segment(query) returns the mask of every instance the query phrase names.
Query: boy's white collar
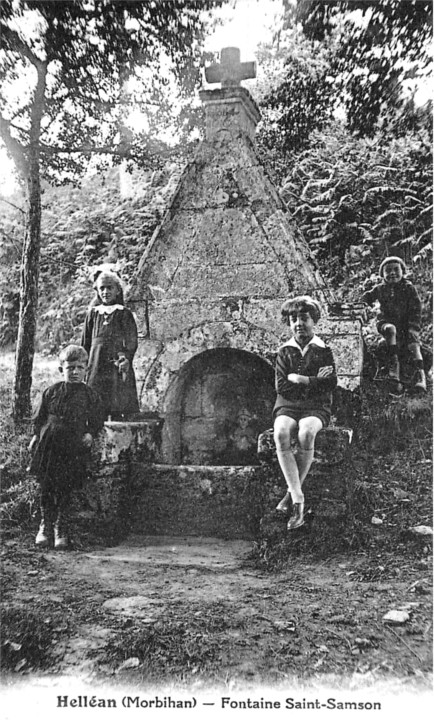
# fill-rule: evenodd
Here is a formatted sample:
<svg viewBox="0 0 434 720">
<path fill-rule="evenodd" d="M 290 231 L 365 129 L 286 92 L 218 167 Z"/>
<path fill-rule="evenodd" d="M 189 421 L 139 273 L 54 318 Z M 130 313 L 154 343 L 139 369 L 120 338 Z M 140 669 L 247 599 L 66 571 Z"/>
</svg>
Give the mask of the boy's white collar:
<svg viewBox="0 0 434 720">
<path fill-rule="evenodd" d="M 297 342 L 293 336 L 288 341 L 284 343 L 282 347 L 289 346 L 295 347 L 299 349 L 303 355 L 306 353 L 310 345 L 316 345 L 322 348 L 326 347 L 322 339 L 318 335 L 314 335 L 308 343 L 302 348 Z"/>
</svg>

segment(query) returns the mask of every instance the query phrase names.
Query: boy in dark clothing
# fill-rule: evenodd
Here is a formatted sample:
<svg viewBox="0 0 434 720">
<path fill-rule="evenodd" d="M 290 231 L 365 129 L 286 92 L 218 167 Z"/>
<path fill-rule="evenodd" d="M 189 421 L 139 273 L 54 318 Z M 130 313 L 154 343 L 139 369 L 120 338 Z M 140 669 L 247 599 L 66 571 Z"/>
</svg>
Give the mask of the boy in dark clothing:
<svg viewBox="0 0 434 720">
<path fill-rule="evenodd" d="M 377 330 L 385 339 L 388 358 L 388 377 L 396 383 L 400 382 L 400 368 L 399 355 L 407 348 L 415 366 L 414 387 L 421 392 L 426 392 L 426 381 L 420 344 L 421 302 L 416 289 L 413 284 L 404 277 L 406 267 L 404 261 L 396 256 L 389 256 L 380 264 L 379 273 L 384 280 L 362 295 L 362 301 L 372 306 L 375 302 L 379 302 L 380 310 L 377 323 Z"/>
<path fill-rule="evenodd" d="M 81 486 L 86 476 L 87 462 L 93 440 L 104 425 L 103 409 L 96 393 L 84 383 L 88 357 L 87 353 L 81 346 L 69 345 L 60 353 L 60 371 L 65 378 L 44 391 L 39 405 L 33 417 L 34 433 L 29 445 L 29 451 L 33 453 L 29 471 L 35 473 L 41 486 L 41 522 L 35 542 L 38 547 L 48 547 L 54 521 L 54 548 L 59 549 L 67 549 L 68 541 L 65 524 L 67 512 L 73 490 Z"/>
<path fill-rule="evenodd" d="M 276 509 L 280 512 L 287 513 L 292 500 L 292 514 L 287 525 L 287 530 L 293 530 L 304 525 L 304 496 L 301 488 L 313 461 L 315 439 L 318 432 L 330 423 L 332 392 L 337 383 L 336 371 L 332 352 L 314 332 L 314 327 L 320 317 L 320 305 L 309 296 L 299 296 L 284 303 L 281 310 L 283 322 L 290 325 L 293 337 L 279 349 L 276 364 L 276 383 L 277 397 L 273 411 L 274 423 L 274 437 L 278 460 L 289 490 Z M 295 455 L 292 449 L 292 440 L 297 440 L 299 446 Z"/>
</svg>

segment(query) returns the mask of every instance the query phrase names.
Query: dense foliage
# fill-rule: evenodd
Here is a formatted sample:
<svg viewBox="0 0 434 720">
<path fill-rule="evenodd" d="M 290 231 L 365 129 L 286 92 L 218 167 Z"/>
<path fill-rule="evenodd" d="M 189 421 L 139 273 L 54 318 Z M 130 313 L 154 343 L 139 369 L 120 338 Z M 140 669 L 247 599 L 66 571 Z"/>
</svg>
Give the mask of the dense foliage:
<svg viewBox="0 0 434 720">
<path fill-rule="evenodd" d="M 341 274 L 336 280 L 342 279 L 348 265 L 352 265 L 351 252 L 356 250 L 378 263 L 384 256 L 397 251 L 409 263 L 419 264 L 428 257 L 432 225 L 431 148 L 427 140 L 409 135 L 405 140 L 392 139 L 388 142 L 377 136 L 371 139 L 357 139 L 336 123 L 323 132 L 313 132 L 310 148 L 292 157 L 291 170 L 282 183 L 282 195 L 293 218 L 297 220 L 314 253 L 322 260 L 335 263 Z"/>
<path fill-rule="evenodd" d="M 131 174 L 120 168 L 86 178 L 80 186 L 46 187 L 43 196 L 43 208 L 41 233 L 40 300 L 38 319 L 38 350 L 57 353 L 59 346 L 79 335 L 86 310 L 93 296 L 92 277 L 98 266 L 107 264 L 116 269 L 124 280 L 127 287 L 142 254 L 164 212 L 176 185 L 181 169 L 176 163 L 169 163 L 158 171 L 137 171 Z M 0 343 L 4 346 L 10 345 L 16 338 L 19 295 L 17 289 L 23 231 L 23 215 L 16 204 L 12 205 L 0 197 L 0 203 L 5 210 L 4 219 L 0 224 L 0 255 L 6 271 L 0 279 Z"/>
<path fill-rule="evenodd" d="M 422 131 L 432 136 L 432 102 L 422 102 L 432 75 L 431 43 L 432 39 L 432 4 L 430 0 L 418 2 L 395 0 L 341 2 L 317 0 L 299 0 L 295 4 L 288 1 L 283 25 L 270 46 L 262 48 L 258 58 L 266 78 L 259 86 L 259 99 L 265 120 L 261 135 L 261 143 L 266 150 L 284 154 L 308 147 L 312 130 L 319 130 L 337 116 L 353 134 L 363 137 L 371 137 L 380 132 L 385 139 Z"/>
<path fill-rule="evenodd" d="M 268 154 L 280 154 L 282 161 L 288 152 L 301 150 L 306 146 L 313 131 L 320 130 L 332 119 L 335 102 L 335 91 L 330 73 L 330 50 L 325 44 L 313 43 L 306 39 L 296 26 L 292 26 L 279 34 L 279 43 L 261 47 L 258 52 L 258 62 L 260 66 L 260 76 L 256 90 L 263 118 L 259 136 L 260 144 Z"/>
<path fill-rule="evenodd" d="M 421 93 L 426 95 L 427 81 L 431 74 L 432 3 L 391 0 L 342 2 L 311 0 L 287 1 L 283 25 L 272 44 L 262 48 L 259 57 L 263 77 L 256 90 L 263 117 L 258 136 L 258 148 L 263 161 L 270 169 L 291 215 L 298 224 L 339 299 L 355 300 L 365 287 L 375 281 L 379 261 L 387 254 L 397 254 L 404 258 L 424 300 L 427 340 L 432 337 L 431 302 L 432 212 L 432 101 L 421 102 Z"/>
<path fill-rule="evenodd" d="M 401 135 L 418 127 L 421 122 L 421 114 L 414 103 L 413 97 L 420 83 L 429 79 L 432 65 L 431 49 L 433 9 L 431 0 L 354 0 L 348 1 L 324 0 L 298 0 L 295 19 L 300 22 L 305 35 L 311 42 L 326 46 L 329 51 L 329 76 L 333 85 L 335 102 L 344 107 L 347 125 L 350 130 L 364 136 L 373 135 L 378 129 L 394 134 Z M 289 11 L 287 23 L 294 19 Z M 428 124 L 431 118 L 424 117 Z"/>
</svg>

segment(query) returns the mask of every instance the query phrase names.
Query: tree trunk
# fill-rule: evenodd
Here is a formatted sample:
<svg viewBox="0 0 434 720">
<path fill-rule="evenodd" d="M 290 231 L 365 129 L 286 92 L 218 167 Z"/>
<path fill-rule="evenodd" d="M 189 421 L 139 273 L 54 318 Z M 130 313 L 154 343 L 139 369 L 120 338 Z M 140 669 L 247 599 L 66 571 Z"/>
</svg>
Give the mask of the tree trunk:
<svg viewBox="0 0 434 720">
<path fill-rule="evenodd" d="M 26 234 L 22 258 L 20 284 L 20 304 L 19 323 L 16 352 L 16 363 L 12 413 L 15 424 L 18 425 L 30 417 L 31 411 L 31 397 L 32 375 L 35 346 L 36 322 L 38 299 L 38 289 L 41 231 L 41 196 L 40 173 L 40 145 L 41 119 L 44 113 L 47 64 L 42 62 L 36 62 L 38 77 L 32 105 L 29 145 L 25 164 L 26 170 L 25 178 L 27 185 L 27 211 Z"/>
<path fill-rule="evenodd" d="M 15 424 L 19 424 L 30 417 L 31 411 L 31 401 L 30 397 L 32 381 L 32 373 L 35 348 L 36 320 L 38 300 L 38 286 L 41 228 L 41 198 L 39 164 L 39 160 L 36 156 L 30 164 L 27 188 L 27 213 L 26 234 L 22 258 L 20 284 L 20 311 L 16 353 L 16 361 L 13 403 L 13 416 Z"/>
</svg>

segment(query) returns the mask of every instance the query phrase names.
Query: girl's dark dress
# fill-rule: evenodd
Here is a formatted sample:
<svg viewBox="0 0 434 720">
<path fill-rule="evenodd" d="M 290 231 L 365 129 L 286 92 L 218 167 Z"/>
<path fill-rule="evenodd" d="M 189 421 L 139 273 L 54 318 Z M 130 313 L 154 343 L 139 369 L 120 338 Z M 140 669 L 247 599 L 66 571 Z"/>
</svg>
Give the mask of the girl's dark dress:
<svg viewBox="0 0 434 720">
<path fill-rule="evenodd" d="M 93 390 L 83 383 L 67 383 L 60 381 L 44 391 L 39 405 L 33 417 L 34 432 L 39 438 L 29 469 L 36 474 L 43 490 L 50 490 L 62 495 L 69 495 L 72 489 L 80 486 L 85 478 L 89 451 L 83 444 L 83 436 L 89 432 L 94 439 L 105 423 L 99 398 Z"/>
<path fill-rule="evenodd" d="M 100 305 L 90 309 L 85 320 L 81 343 L 88 353 L 89 357 L 87 384 L 95 390 L 102 400 L 106 416 L 111 415 L 115 418 L 121 416 L 126 416 L 138 413 L 139 409 L 134 371 L 132 364 L 133 358 L 137 348 L 137 328 L 132 311 L 121 305 L 108 306 Z M 119 373 L 119 369 L 115 364 L 121 354 L 129 360 L 130 366 L 126 375 Z"/>
</svg>

